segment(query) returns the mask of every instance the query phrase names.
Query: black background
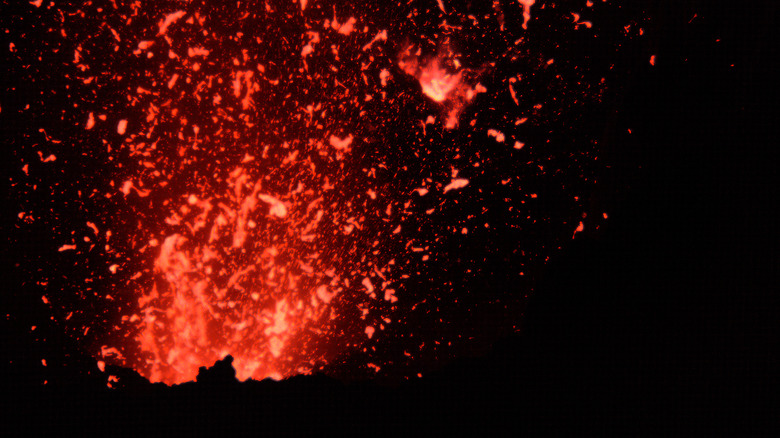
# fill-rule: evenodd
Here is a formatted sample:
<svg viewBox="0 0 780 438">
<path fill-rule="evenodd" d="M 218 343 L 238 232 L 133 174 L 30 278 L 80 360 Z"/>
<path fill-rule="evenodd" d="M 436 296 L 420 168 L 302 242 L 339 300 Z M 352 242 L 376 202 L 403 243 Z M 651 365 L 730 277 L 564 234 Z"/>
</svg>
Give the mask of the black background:
<svg viewBox="0 0 780 438">
<path fill-rule="evenodd" d="M 617 199 L 607 227 L 597 234 L 584 234 L 547 265 L 525 313 L 523 333 L 500 340 L 488 355 L 456 361 L 414 382 L 384 387 L 371 382 L 343 383 L 323 376 L 297 377 L 281 383 L 232 383 L 203 375 L 201 382 L 172 389 L 133 382 L 128 374 L 124 391 L 105 392 L 102 377 L 87 373 L 95 363 L 53 327 L 40 326 L 48 341 L 43 345 L 22 321 L 3 318 L 3 408 L 21 429 L 80 427 L 122 433 L 140 426 L 162 427 L 157 432 L 185 429 L 200 432 L 236 429 L 259 435 L 269 432 L 320 432 L 327 428 L 349 434 L 388 431 L 419 433 L 515 431 L 546 435 L 566 432 L 581 434 L 656 435 L 660 433 L 750 435 L 769 433 L 778 423 L 778 273 L 780 262 L 775 221 L 777 140 L 775 135 L 777 39 L 774 23 L 778 7 L 768 2 L 716 5 L 709 1 L 648 2 L 648 9 L 659 28 L 657 66 L 631 76 L 617 125 L 631 129 L 638 148 L 603 150 L 616 185 L 630 179 L 632 188 Z M 29 313 L 29 320 L 47 320 L 46 311 L 36 301 L 11 293 L 4 296 L 4 307 Z M 51 389 L 39 386 L 43 371 L 25 364 L 38 362 L 44 350 L 57 381 L 67 382 Z M 11 249 L 4 248 L 4 266 L 12 266 Z M 8 278 L 8 285 L 20 284 L 20 279 Z"/>
</svg>

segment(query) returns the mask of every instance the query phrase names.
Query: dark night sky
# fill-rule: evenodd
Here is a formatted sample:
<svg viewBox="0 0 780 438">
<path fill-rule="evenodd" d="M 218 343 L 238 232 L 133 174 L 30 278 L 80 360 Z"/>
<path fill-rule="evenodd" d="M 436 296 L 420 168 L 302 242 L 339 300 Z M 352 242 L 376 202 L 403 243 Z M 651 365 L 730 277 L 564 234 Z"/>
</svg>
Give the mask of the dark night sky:
<svg viewBox="0 0 780 438">
<path fill-rule="evenodd" d="M 488 343 L 449 355 L 472 356 L 435 364 L 421 362 L 431 373 L 413 383 L 388 388 L 364 382 L 345 387 L 324 378 L 299 379 L 277 386 L 211 389 L 126 393 L 108 396 L 98 388 L 102 377 L 88 374 L 95 362 L 70 338 L 61 333 L 38 297 L 25 294 L 23 273 L 14 268 L 25 250 L 13 245 L 16 208 L 3 215 L 3 263 L 8 269 L 3 297 L 3 409 L 28 414 L 40 407 L 49 414 L 58 412 L 57 403 L 73 402 L 82 407 L 101 399 L 109 408 L 93 409 L 90 414 L 126 423 L 155 406 L 185 425 L 192 412 L 209 412 L 214 405 L 213 417 L 239 424 L 283 424 L 278 418 L 295 419 L 301 429 L 351 424 L 381 430 L 384 424 L 406 432 L 417 421 L 434 430 L 442 424 L 455 431 L 502 428 L 539 433 L 563 430 L 651 436 L 666 431 L 717 431 L 728 434 L 761 434 L 778 421 L 778 368 L 778 236 L 772 213 L 777 202 L 775 177 L 777 136 L 773 128 L 777 102 L 771 78 L 777 77 L 776 6 L 763 2 L 717 6 L 705 1 L 663 2 L 641 2 L 657 33 L 648 43 L 657 55 L 656 66 L 620 65 L 622 87 L 612 103 L 617 111 L 606 124 L 599 159 L 610 164 L 590 200 L 592 212 L 608 206 L 610 219 L 596 231 L 581 233 L 535 273 L 535 292 L 526 304 L 519 334 L 491 333 L 486 339 L 505 334 L 492 350 Z M 12 142 L 24 120 L 1 101 L 2 140 Z M 462 287 L 490 291 L 504 287 L 508 281 L 499 270 Z M 90 416 L 72 407 L 50 417 L 55 424 L 90 424 Z M 325 370 L 334 376 L 349 377 L 351 364 L 366 358 L 345 356 L 343 366 Z M 3 160 L 5 174 L 18 171 L 13 152 Z M 42 378 L 63 386 L 48 393 L 40 388 Z M 190 399 L 186 406 L 161 408 L 164 399 L 175 404 Z M 244 405 L 228 415 L 227 399 Z M 48 357 L 48 367 L 40 367 L 40 357 Z M 191 390 L 206 401 L 193 402 Z M 11 197 L 6 177 L 3 195 Z M 31 321 L 38 325 L 37 333 L 29 332 Z M 167 421 L 159 411 L 155 421 Z M 4 35 L 0 47 L 8 46 Z"/>
</svg>

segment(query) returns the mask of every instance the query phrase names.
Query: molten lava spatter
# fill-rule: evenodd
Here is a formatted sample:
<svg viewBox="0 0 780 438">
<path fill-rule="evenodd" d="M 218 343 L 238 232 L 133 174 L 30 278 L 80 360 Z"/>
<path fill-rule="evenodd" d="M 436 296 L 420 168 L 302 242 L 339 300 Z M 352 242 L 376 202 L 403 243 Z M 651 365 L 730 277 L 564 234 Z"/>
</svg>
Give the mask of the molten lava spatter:
<svg viewBox="0 0 780 438">
<path fill-rule="evenodd" d="M 602 129 L 582 114 L 594 113 L 605 89 L 605 79 L 574 60 L 577 50 L 563 51 L 563 41 L 591 38 L 596 28 L 572 23 L 572 9 L 532 0 L 467 6 L 436 2 L 346 4 L 334 1 L 286 1 L 247 1 L 228 7 L 212 2 L 143 2 L 30 3 L 18 8 L 20 30 L 11 32 L 10 69 L 42 92 L 24 95 L 22 105 L 0 101 L 1 112 L 17 111 L 32 120 L 12 143 L 19 161 L 13 191 L 18 203 L 18 243 L 35 234 L 49 237 L 25 264 L 31 285 L 67 331 L 101 361 L 133 367 L 152 381 L 178 383 L 194 379 L 199 369 L 231 353 L 239 379 L 279 378 L 342 366 L 373 372 L 417 373 L 404 368 L 415 361 L 435 361 L 458 352 L 459 345 L 516 324 L 518 311 L 531 286 L 524 272 L 545 261 L 556 247 L 602 211 L 587 215 L 584 199 L 596 180 L 596 136 Z M 591 4 L 574 8 L 576 20 L 590 15 Z M 533 6 L 553 32 L 540 30 Z M 486 314 L 502 324 L 481 324 Z"/>
<path fill-rule="evenodd" d="M 166 236 L 163 242 L 153 242 L 160 247 L 154 266 L 154 282 L 150 293 L 139 298 L 143 324 L 138 338 L 142 352 L 154 354 L 147 360 L 151 380 L 176 381 L 195 373 L 202 364 L 214 362 L 232 351 L 236 356 L 237 376 L 242 379 L 257 376 L 279 376 L 285 369 L 277 364 L 292 341 L 303 343 L 310 326 L 322 327 L 332 311 L 328 306 L 334 295 L 327 272 L 335 269 L 322 260 L 314 240 L 324 213 L 320 205 L 321 198 L 295 190 L 285 193 L 284 201 L 262 191 L 262 178 L 253 181 L 244 167 L 238 167 L 229 173 L 225 195 L 202 200 L 191 193 L 166 222 L 185 223 L 188 230 Z M 296 344 L 297 351 L 307 356 L 306 345 Z"/>
<path fill-rule="evenodd" d="M 180 11 L 166 15 L 155 38 L 139 46 L 140 56 L 165 55 L 148 92 L 152 99 L 139 98 L 150 109 L 135 131 L 142 141 L 130 137 L 129 146 L 146 152 L 149 162 L 135 186 L 161 192 L 162 204 L 152 208 L 141 192 L 125 198 L 130 208 L 152 210 L 155 217 L 167 212 L 161 223 L 145 222 L 132 238 L 144 240 L 155 257 L 144 294 L 138 299 L 139 311 L 127 320 L 138 325 L 138 351 L 144 371 L 152 381 L 179 382 L 193 379 L 199 367 L 232 353 L 239 379 L 283 376 L 308 371 L 327 360 L 315 343 L 325 339 L 341 293 L 357 285 L 359 279 L 382 274 L 385 268 L 380 257 L 355 254 L 349 242 L 362 238 L 366 202 L 375 196 L 372 183 L 345 166 L 350 154 L 366 140 L 353 137 L 354 122 L 340 114 L 344 105 L 357 106 L 361 87 L 349 73 L 341 74 L 332 65 L 326 75 L 314 57 L 321 42 L 345 43 L 357 19 L 350 17 L 341 25 L 335 16 L 320 29 L 303 31 L 303 50 L 280 40 L 282 52 L 263 55 L 263 39 L 273 38 L 273 25 L 256 33 L 246 46 L 219 50 L 207 49 L 240 35 L 223 35 L 221 29 L 211 27 L 208 17 L 189 16 Z M 370 232 L 389 235 L 394 225 L 391 218 Z M 167 129 L 154 134 L 157 125 L 171 122 L 179 124 L 175 136 Z M 174 104 L 195 96 L 194 110 Z M 305 21 L 298 11 L 293 16 L 279 18 Z M 157 95 L 172 96 L 158 107 Z M 169 171 L 167 178 L 154 172 L 161 168 Z M 168 37 L 178 30 L 177 41 Z"/>
<path fill-rule="evenodd" d="M 473 87 L 467 83 L 466 74 L 470 72 L 466 69 L 462 69 L 456 54 L 452 53 L 447 44 L 440 49 L 444 52 L 427 60 L 420 60 L 421 50 L 412 46 L 407 46 L 403 51 L 397 64 L 407 74 L 417 79 L 424 94 L 435 102 L 442 104 L 446 118 L 444 126 L 448 129 L 456 128 L 460 116 L 465 107 L 478 93 L 488 91 L 481 84 L 476 83 Z"/>
</svg>

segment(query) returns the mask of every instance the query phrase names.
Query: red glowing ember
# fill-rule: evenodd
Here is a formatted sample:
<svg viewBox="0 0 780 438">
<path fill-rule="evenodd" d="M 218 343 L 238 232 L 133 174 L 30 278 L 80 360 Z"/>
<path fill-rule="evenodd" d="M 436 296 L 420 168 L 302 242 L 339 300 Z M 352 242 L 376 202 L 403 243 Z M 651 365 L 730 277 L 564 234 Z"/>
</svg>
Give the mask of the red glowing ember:
<svg viewBox="0 0 780 438">
<path fill-rule="evenodd" d="M 473 100 L 478 93 L 488 91 L 481 84 L 477 83 L 473 86 L 467 84 L 464 75 L 468 70 L 462 69 L 456 54 L 452 53 L 446 45 L 442 49 L 445 54 L 433 57 L 427 60 L 420 60 L 421 50 L 412 46 L 406 47 L 402 53 L 398 65 L 407 74 L 419 80 L 422 92 L 432 100 L 443 105 L 446 115 L 445 128 L 450 129 L 456 128 L 460 116 L 466 105 Z"/>
</svg>

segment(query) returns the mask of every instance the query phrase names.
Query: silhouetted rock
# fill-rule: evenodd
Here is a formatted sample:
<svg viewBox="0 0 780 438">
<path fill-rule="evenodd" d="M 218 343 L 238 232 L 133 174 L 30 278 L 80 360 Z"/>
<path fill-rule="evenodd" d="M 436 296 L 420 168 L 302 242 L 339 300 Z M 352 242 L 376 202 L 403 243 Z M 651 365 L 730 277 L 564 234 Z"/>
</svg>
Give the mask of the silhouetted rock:
<svg viewBox="0 0 780 438">
<path fill-rule="evenodd" d="M 224 359 L 216 361 L 214 365 L 210 368 L 202 367 L 199 368 L 199 372 L 196 378 L 196 382 L 205 385 L 228 385 L 238 383 L 235 370 L 232 365 L 233 361 L 233 357 L 231 355 L 227 355 Z"/>
<path fill-rule="evenodd" d="M 132 390 L 140 388 L 146 388 L 150 386 L 150 382 L 136 371 L 132 369 L 114 365 L 106 365 L 105 372 L 108 376 L 113 376 L 116 378 L 110 378 L 109 382 L 114 389 L 123 389 Z"/>
</svg>

